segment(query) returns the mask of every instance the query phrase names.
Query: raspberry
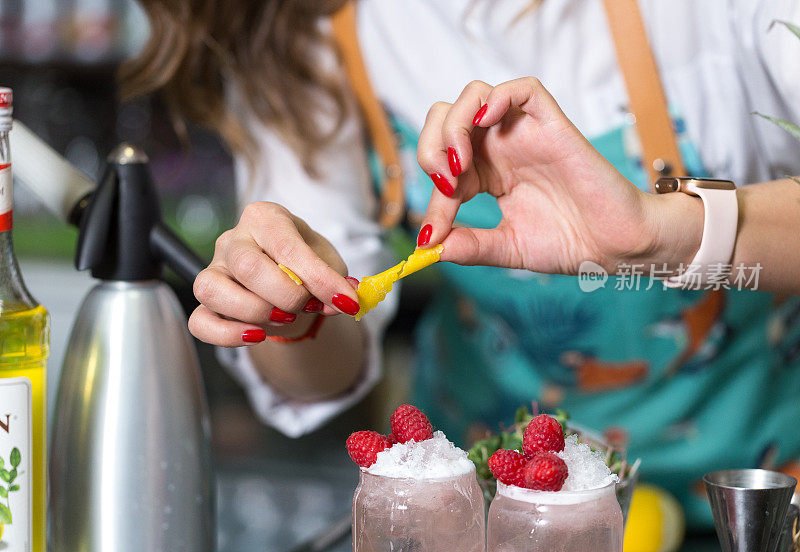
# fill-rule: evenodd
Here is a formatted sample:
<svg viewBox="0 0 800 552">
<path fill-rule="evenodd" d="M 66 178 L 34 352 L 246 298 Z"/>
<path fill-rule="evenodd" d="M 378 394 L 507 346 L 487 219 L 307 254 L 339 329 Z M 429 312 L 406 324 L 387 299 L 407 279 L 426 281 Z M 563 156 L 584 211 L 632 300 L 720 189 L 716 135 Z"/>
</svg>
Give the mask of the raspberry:
<svg viewBox="0 0 800 552">
<path fill-rule="evenodd" d="M 488 465 L 492 473 L 497 480 L 507 485 L 514 485 L 520 487 L 525 487 L 524 470 L 528 461 L 521 452 L 511 450 L 499 449 L 488 459 Z"/>
<path fill-rule="evenodd" d="M 554 453 L 550 452 L 539 452 L 532 458 L 528 462 L 524 470 L 524 479 L 526 488 L 543 491 L 560 491 L 568 474 L 568 469 L 564 461 Z"/>
<path fill-rule="evenodd" d="M 359 431 L 350 435 L 346 442 L 346 448 L 352 460 L 361 467 L 368 467 L 375 463 L 377 454 L 391 446 L 389 442 L 388 438 L 374 431 Z"/>
<path fill-rule="evenodd" d="M 392 433 L 390 433 L 387 437 L 388 441 L 391 447 L 399 442 L 396 436 Z"/>
<path fill-rule="evenodd" d="M 562 427 L 555 419 L 547 415 L 543 414 L 536 417 L 529 423 L 524 432 L 522 449 L 525 456 L 531 458 L 538 452 L 542 451 L 557 452 L 563 451 L 565 446 L 565 441 Z"/>
<path fill-rule="evenodd" d="M 420 441 L 426 440 L 433 437 L 433 429 L 431 424 L 425 414 L 415 407 L 411 405 L 400 405 L 391 416 L 390 422 L 392 433 L 399 443 L 405 443 L 411 440 Z"/>
</svg>

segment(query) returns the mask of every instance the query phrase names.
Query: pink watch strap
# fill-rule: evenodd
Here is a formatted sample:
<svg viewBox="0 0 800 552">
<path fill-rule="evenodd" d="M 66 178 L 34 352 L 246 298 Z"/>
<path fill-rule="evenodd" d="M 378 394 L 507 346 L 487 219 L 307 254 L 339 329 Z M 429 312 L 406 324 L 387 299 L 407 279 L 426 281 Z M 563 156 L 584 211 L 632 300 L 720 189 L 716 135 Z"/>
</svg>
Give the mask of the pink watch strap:
<svg viewBox="0 0 800 552">
<path fill-rule="evenodd" d="M 730 272 L 738 225 L 738 203 L 735 189 L 710 189 L 699 186 L 694 183 L 688 183 L 685 191 L 698 195 L 703 202 L 705 211 L 703 232 L 700 248 L 691 262 L 682 273 L 664 280 L 664 285 L 673 288 L 697 289 L 713 283 L 714 278 L 718 280 L 725 274 Z"/>
</svg>

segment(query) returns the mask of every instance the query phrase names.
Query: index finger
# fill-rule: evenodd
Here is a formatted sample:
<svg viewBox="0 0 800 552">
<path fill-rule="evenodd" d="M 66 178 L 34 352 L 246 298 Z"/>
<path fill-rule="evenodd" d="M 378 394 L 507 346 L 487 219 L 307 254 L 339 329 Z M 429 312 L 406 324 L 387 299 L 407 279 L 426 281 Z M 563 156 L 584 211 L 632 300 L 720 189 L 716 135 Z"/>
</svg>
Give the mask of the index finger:
<svg viewBox="0 0 800 552">
<path fill-rule="evenodd" d="M 556 100 L 550 94 L 538 78 L 532 77 L 525 77 L 505 82 L 493 88 L 486 99 L 486 110 L 481 118 L 476 122 L 476 126 L 489 127 L 500 121 L 507 111 L 513 107 L 519 107 L 523 111 L 541 122 L 546 123 L 554 119 L 563 119 L 567 120 Z"/>
<path fill-rule="evenodd" d="M 359 309 L 357 297 L 353 289 L 344 276 L 335 270 L 315 252 L 302 236 L 300 221 L 287 211 L 288 218 L 272 219 L 263 227 L 263 232 L 253 236 L 256 242 L 275 262 L 291 268 L 294 273 L 300 278 L 308 291 L 324 303 L 348 315 L 355 315 Z M 281 240 L 268 240 L 264 237 L 271 235 L 281 235 Z"/>
<path fill-rule="evenodd" d="M 482 81 L 476 80 L 468 84 L 447 112 L 441 127 L 442 141 L 447 149 L 450 167 L 458 169 L 461 174 L 471 169 L 473 154 L 471 135 L 475 127 L 476 115 L 484 104 L 494 87 Z"/>
</svg>

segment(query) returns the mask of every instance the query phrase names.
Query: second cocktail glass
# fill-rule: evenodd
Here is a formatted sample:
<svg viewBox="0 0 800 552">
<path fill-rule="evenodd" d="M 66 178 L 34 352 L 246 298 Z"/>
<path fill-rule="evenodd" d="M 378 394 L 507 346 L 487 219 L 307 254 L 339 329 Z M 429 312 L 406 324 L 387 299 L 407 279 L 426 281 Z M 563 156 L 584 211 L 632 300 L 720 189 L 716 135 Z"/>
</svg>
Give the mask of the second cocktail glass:
<svg viewBox="0 0 800 552">
<path fill-rule="evenodd" d="M 622 512 L 615 495 L 615 483 L 597 489 L 553 492 L 537 491 L 498 483 L 497 493 L 489 511 L 487 552 L 585 552 L 591 550 L 607 552 L 622 552 L 623 534 L 623 521 Z"/>
</svg>

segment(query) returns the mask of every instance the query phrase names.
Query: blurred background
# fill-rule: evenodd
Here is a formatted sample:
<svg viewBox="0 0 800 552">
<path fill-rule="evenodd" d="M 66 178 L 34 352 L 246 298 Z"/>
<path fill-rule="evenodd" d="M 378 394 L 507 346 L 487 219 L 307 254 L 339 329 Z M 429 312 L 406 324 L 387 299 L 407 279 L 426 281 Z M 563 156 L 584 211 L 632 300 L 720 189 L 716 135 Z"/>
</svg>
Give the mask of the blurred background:
<svg viewBox="0 0 800 552">
<path fill-rule="evenodd" d="M 120 62 L 137 52 L 148 36 L 147 20 L 134 0 L 0 0 L 0 85 L 14 89 L 14 115 L 92 179 L 101 177 L 105 157 L 120 141 L 130 141 L 144 148 L 149 157 L 168 224 L 205 258 L 210 259 L 215 238 L 237 220 L 231 158 L 213 133 L 191 127 L 189 144 L 182 143 L 174 133 L 164 107 L 155 99 L 120 104 L 114 78 Z M 412 324 L 424 301 L 427 285 L 418 279 L 404 290 L 403 306 L 388 335 L 386 379 L 370 396 L 323 429 L 298 440 L 289 439 L 257 422 L 241 389 L 216 362 L 213 349 L 198 342 L 211 411 L 213 444 L 218 474 L 219 549 L 225 551 L 288 550 L 344 517 L 349 525 L 351 495 L 358 475 L 344 448 L 344 440 L 354 429 L 383 428 L 392 407 L 406 396 Z M 19 182 L 15 182 L 14 240 L 25 281 L 35 297 L 52 313 L 51 354 L 48 367 L 49 405 L 53 405 L 66 340 L 79 304 L 93 284 L 90 275 L 77 272 L 72 265 L 78 230 L 66 226 L 40 207 L 35 197 Z M 172 282 L 188 313 L 195 307 L 190 287 L 174 278 Z M 350 550 L 349 538 L 330 550 Z"/>
</svg>

